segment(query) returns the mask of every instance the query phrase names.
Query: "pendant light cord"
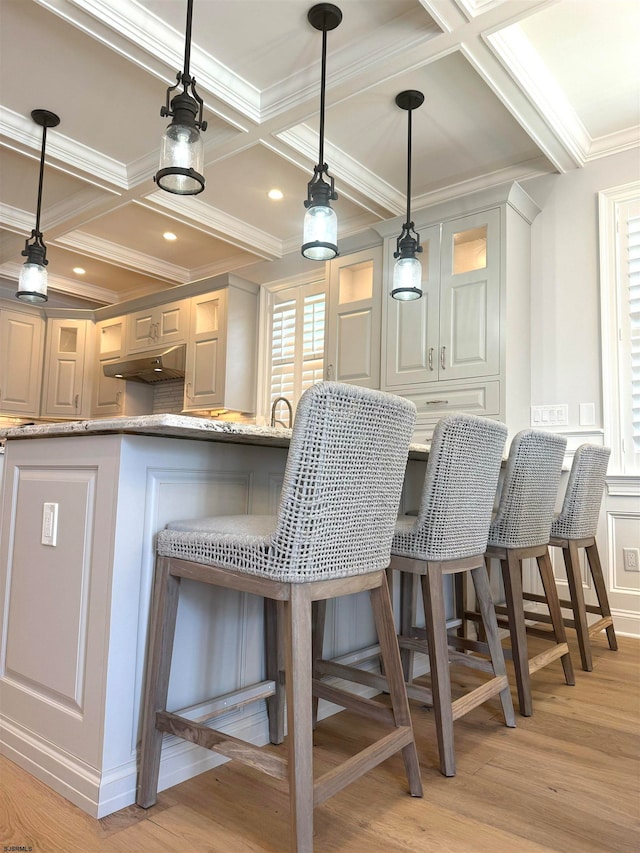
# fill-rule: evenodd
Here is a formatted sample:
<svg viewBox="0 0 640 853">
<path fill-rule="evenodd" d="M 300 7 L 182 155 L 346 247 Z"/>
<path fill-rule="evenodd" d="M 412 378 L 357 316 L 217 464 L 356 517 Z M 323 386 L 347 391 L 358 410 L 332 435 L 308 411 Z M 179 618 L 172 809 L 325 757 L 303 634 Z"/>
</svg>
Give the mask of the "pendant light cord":
<svg viewBox="0 0 640 853">
<path fill-rule="evenodd" d="M 411 172 L 412 150 L 412 115 L 413 109 L 408 109 L 408 143 L 407 166 L 407 211 L 406 220 L 407 228 L 410 226 L 411 216 L 410 206 L 411 202 Z"/>
<path fill-rule="evenodd" d="M 39 181 L 36 217 L 35 232 L 37 236 L 41 236 L 40 227 L 41 202 L 42 196 L 43 181 L 45 157 L 47 126 L 43 125 L 43 132 L 40 165 Z"/>
<path fill-rule="evenodd" d="M 183 79 L 182 81 L 184 86 L 188 85 L 191 81 L 189 73 L 190 65 L 191 38 L 192 28 L 192 16 L 193 0 L 187 0 L 187 16 L 185 38 L 184 67 Z"/>
<path fill-rule="evenodd" d="M 325 112 L 325 97 L 326 75 L 326 62 L 327 32 L 324 28 L 322 34 L 322 55 L 321 78 L 320 120 L 320 127 L 319 131 L 320 135 L 319 148 L 319 163 L 320 171 L 324 171 L 324 134 Z"/>
</svg>

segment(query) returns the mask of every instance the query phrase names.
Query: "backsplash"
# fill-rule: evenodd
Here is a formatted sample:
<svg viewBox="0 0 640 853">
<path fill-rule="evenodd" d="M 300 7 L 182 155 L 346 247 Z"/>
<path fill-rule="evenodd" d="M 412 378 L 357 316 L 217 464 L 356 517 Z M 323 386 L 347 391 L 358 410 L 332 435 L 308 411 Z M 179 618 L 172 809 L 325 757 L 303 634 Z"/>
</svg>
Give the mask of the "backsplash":
<svg viewBox="0 0 640 853">
<path fill-rule="evenodd" d="M 154 383 L 153 388 L 153 414 L 174 413 L 181 413 L 184 405 L 184 379 L 175 379 Z"/>
</svg>

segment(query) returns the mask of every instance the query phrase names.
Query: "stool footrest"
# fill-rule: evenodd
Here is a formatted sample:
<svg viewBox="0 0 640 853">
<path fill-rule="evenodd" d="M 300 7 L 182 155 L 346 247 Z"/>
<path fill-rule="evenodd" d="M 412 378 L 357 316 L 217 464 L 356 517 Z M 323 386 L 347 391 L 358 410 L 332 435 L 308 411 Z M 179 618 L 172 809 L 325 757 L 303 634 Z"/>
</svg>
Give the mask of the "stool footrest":
<svg viewBox="0 0 640 853">
<path fill-rule="evenodd" d="M 228 758 L 235 759 L 262 771 L 273 777 L 284 780 L 288 779 L 287 768 L 287 761 L 279 756 L 267 753 L 262 749 L 242 740 L 217 730 L 206 727 L 174 714 L 164 711 L 158 711 L 156 715 L 156 728 L 160 731 L 175 735 L 183 739 L 221 754 Z"/>
<path fill-rule="evenodd" d="M 492 697 L 500 693 L 509 686 L 507 675 L 503 676 L 497 676 L 488 681 L 480 687 L 476 688 L 460 698 L 452 702 L 452 715 L 454 721 L 463 716 Z"/>
<path fill-rule="evenodd" d="M 608 616 L 596 621 L 588 626 L 588 632 L 590 636 L 593 636 L 604 630 L 608 627 L 613 625 L 613 620 L 611 616 Z"/>
<path fill-rule="evenodd" d="M 533 673 L 544 667 L 551 662 L 569 653 L 568 643 L 560 643 L 545 651 L 529 659 L 529 672 Z"/>
<path fill-rule="evenodd" d="M 276 683 L 272 680 L 266 680 L 216 697 L 208 701 L 200 703 L 173 712 L 176 716 L 180 716 L 196 723 L 203 723 L 250 703 L 268 698 L 276 694 Z"/>
<path fill-rule="evenodd" d="M 314 679 L 313 684 L 313 695 L 353 711 L 387 724 L 394 724 L 393 712 L 386 706 L 369 698 L 358 696 L 336 686 Z"/>
<path fill-rule="evenodd" d="M 363 774 L 393 755 L 399 750 L 413 743 L 413 732 L 411 726 L 401 726 L 321 776 L 314 784 L 314 807 L 322 803 L 352 782 L 360 778 Z"/>
</svg>

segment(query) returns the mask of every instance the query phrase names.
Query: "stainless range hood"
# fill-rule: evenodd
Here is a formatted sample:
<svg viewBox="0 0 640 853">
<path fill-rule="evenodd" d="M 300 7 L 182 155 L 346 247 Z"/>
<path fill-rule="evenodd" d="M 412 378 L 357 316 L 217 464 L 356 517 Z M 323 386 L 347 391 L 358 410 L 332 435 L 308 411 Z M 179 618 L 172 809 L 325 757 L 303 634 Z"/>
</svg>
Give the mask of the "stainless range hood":
<svg viewBox="0 0 640 853">
<path fill-rule="evenodd" d="M 133 356 L 125 360 L 110 363 L 103 366 L 103 372 L 106 377 L 123 379 L 145 383 L 153 383 L 185 377 L 186 345 L 181 345 L 143 352 L 138 356 Z"/>
</svg>

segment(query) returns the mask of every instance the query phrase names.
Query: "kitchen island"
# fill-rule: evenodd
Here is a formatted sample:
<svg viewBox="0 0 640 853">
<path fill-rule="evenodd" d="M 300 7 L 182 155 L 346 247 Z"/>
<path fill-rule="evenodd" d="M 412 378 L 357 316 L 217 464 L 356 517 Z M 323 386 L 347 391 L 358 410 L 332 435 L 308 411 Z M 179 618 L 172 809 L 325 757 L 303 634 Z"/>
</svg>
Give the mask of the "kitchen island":
<svg viewBox="0 0 640 853">
<path fill-rule="evenodd" d="M 290 437 L 290 430 L 174 415 L 147 416 L 27 426 L 0 431 L 6 443 L 0 536 L 0 598 L 2 615 L 0 745 L 3 753 L 94 817 L 102 817 L 135 802 L 139 716 L 154 559 L 155 535 L 168 521 L 219 514 L 276 514 Z M 207 699 L 264 678 L 262 600 L 254 596 L 183 582 L 169 695 L 169 708 L 188 708 L 197 717 Z M 349 655 L 375 639 L 367 594 L 338 600 L 327 616 L 326 643 L 330 656 Z M 167 736 L 160 771 L 161 790 L 220 763 L 219 755 Z M 260 702 L 229 713 L 215 724 L 235 735 L 262 744 L 268 741 L 266 708 Z M 412 445 L 403 501 L 408 508 L 417 506 L 428 451 L 424 445 Z"/>
</svg>

